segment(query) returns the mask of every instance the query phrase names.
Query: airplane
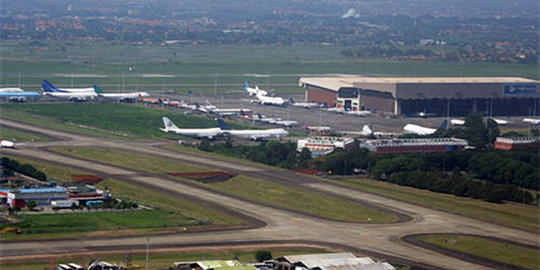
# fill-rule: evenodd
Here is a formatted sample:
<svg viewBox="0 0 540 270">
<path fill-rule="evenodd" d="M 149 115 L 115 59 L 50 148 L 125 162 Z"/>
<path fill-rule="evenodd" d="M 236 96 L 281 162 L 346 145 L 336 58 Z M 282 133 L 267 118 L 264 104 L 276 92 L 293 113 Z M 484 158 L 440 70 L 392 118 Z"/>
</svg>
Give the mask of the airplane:
<svg viewBox="0 0 540 270">
<path fill-rule="evenodd" d="M 83 102 L 87 100 L 88 98 L 93 99 L 98 95 L 94 92 L 63 92 L 53 91 L 52 89 L 48 88 L 44 88 L 44 92 L 43 94 L 48 96 L 60 98 L 75 102 Z"/>
<path fill-rule="evenodd" d="M 329 108 L 327 104 L 325 103 L 323 106 L 323 110 L 330 112 L 334 112 L 336 113 L 343 114 L 348 110 L 340 108 L 337 107 Z"/>
<path fill-rule="evenodd" d="M 287 127 L 292 127 L 298 125 L 298 122 L 293 120 L 279 120 L 275 122 L 275 124 L 280 125 Z"/>
<path fill-rule="evenodd" d="M 0 148 L 15 148 L 15 142 L 13 141 L 5 140 L 1 140 L 0 143 Z"/>
<path fill-rule="evenodd" d="M 250 101 L 253 103 L 254 102 L 264 105 L 284 106 L 288 103 L 282 98 L 280 97 L 271 97 L 258 93 L 257 95 L 256 93 L 257 100 Z"/>
<path fill-rule="evenodd" d="M 337 132 L 343 135 L 350 135 L 354 136 L 367 137 L 372 135 L 376 137 L 396 137 L 401 135 L 404 133 L 384 132 L 372 131 L 370 127 L 368 125 L 364 125 L 361 131 L 343 131 Z"/>
<path fill-rule="evenodd" d="M 247 113 L 250 114 L 253 112 L 249 109 L 245 108 L 229 108 L 221 109 L 213 105 L 207 100 L 206 99 L 206 103 L 209 105 L 204 106 L 204 110 L 205 109 L 210 113 L 216 114 L 220 116 L 225 117 L 235 115 L 239 115 L 243 113 Z"/>
<path fill-rule="evenodd" d="M 226 135 L 243 138 L 250 139 L 255 141 L 263 139 L 276 138 L 280 138 L 284 137 L 288 135 L 287 131 L 281 128 L 274 129 L 254 130 L 232 130 L 229 125 L 221 119 L 217 119 L 219 125 L 225 136 Z"/>
<path fill-rule="evenodd" d="M 370 116 L 372 115 L 371 111 L 363 110 L 359 111 L 348 111 L 347 114 L 350 115 L 358 116 L 363 117 Z"/>
<path fill-rule="evenodd" d="M 273 115 L 270 117 L 265 117 L 263 116 L 259 113 L 257 113 L 257 118 L 255 118 L 255 121 L 271 124 L 274 124 L 278 122 L 276 121 L 281 121 L 282 119 Z"/>
<path fill-rule="evenodd" d="M 129 102 L 134 101 L 138 98 L 145 97 L 149 97 L 149 94 L 145 92 L 140 92 L 120 93 L 104 93 L 100 87 L 96 85 L 92 86 L 94 87 L 95 92 L 99 97 L 103 97 L 109 99 L 116 100 L 120 102 Z"/>
<path fill-rule="evenodd" d="M 168 117 L 163 117 L 162 119 L 165 127 L 159 129 L 167 133 L 173 133 L 189 137 L 202 138 L 213 139 L 224 134 L 220 127 L 216 128 L 178 128 Z"/>
<path fill-rule="evenodd" d="M 47 80 L 43 80 L 41 85 L 44 92 L 63 92 L 67 93 L 74 92 L 95 92 L 94 87 L 88 88 L 61 88 L 61 89 L 56 87 L 50 82 Z"/>
<path fill-rule="evenodd" d="M 438 129 L 425 127 L 413 124 L 406 124 L 403 128 L 406 133 L 411 133 L 419 135 L 429 135 L 434 134 L 437 130 Z M 447 124 L 447 120 L 444 120 L 441 124 L 439 128 L 446 128 Z"/>
<path fill-rule="evenodd" d="M 540 123 L 540 119 L 529 118 L 525 118 L 524 117 L 523 122 L 529 123 L 535 125 L 539 125 Z"/>
<path fill-rule="evenodd" d="M 330 133 L 332 131 L 331 127 L 327 126 L 310 126 L 307 124 L 305 124 L 304 128 L 309 131 L 311 132 L 326 133 Z"/>
<path fill-rule="evenodd" d="M 451 125 L 456 126 L 463 126 L 465 124 L 465 120 L 455 119 L 451 119 L 450 122 Z"/>
<path fill-rule="evenodd" d="M 299 103 L 295 102 L 292 98 L 289 98 L 289 104 L 290 104 L 297 107 L 301 107 L 306 109 L 310 109 L 314 107 L 319 107 L 321 106 L 315 103 Z"/>
<path fill-rule="evenodd" d="M 338 133 L 342 135 L 348 135 L 365 137 L 369 136 L 373 134 L 373 132 L 369 127 L 368 125 L 364 125 L 361 131 L 339 131 Z"/>
<path fill-rule="evenodd" d="M 249 86 L 246 80 L 244 82 L 244 90 L 251 96 L 255 96 L 259 94 L 264 95 L 262 96 L 267 96 L 268 94 L 268 92 L 264 90 L 259 89 L 258 85 L 257 87 L 256 85 L 255 88 L 253 88 L 249 87 Z"/>
<path fill-rule="evenodd" d="M 7 100 L 14 102 L 25 102 L 26 98 L 30 98 L 41 97 L 41 94 L 37 92 L 31 91 L 25 91 L 20 88 L 0 88 L 0 98 L 7 98 Z"/>
<path fill-rule="evenodd" d="M 509 120 L 505 120 L 493 118 L 490 118 L 498 125 L 505 125 L 509 124 Z"/>
</svg>

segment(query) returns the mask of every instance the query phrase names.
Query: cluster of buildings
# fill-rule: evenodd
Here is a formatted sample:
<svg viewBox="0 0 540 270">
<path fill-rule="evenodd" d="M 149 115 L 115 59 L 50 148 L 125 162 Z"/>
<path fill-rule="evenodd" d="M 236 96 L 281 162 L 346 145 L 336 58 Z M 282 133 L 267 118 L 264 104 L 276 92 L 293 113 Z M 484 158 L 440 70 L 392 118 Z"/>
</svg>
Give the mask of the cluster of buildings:
<svg viewBox="0 0 540 270">
<path fill-rule="evenodd" d="M 354 146 L 354 139 L 345 137 L 318 136 L 308 137 L 297 141 L 297 151 L 300 152 L 306 147 L 311 153 L 312 157 L 326 155 L 332 152 L 337 148 L 340 148 L 344 150 L 351 150 Z"/>
<path fill-rule="evenodd" d="M 357 257 L 351 253 L 327 253 L 323 254 L 288 255 L 269 260 L 262 263 L 250 264 L 242 264 L 237 261 L 209 261 L 187 262 L 175 262 L 175 269 L 182 270 L 352 270 L 395 270 L 395 267 L 386 262 L 376 261 L 368 257 Z"/>
<path fill-rule="evenodd" d="M 63 208 L 69 208 L 73 204 L 78 205 L 82 204 L 86 205 L 111 199 L 111 192 L 101 190 L 89 185 L 75 185 L 63 187 L 53 186 L 55 185 L 47 187 L 37 187 L 27 188 L 23 187 L 19 188 L 0 188 L 0 203 L 12 207 L 18 206 L 22 208 L 25 207 L 27 202 L 32 201 L 36 202 L 37 206 L 47 206 Z"/>
</svg>

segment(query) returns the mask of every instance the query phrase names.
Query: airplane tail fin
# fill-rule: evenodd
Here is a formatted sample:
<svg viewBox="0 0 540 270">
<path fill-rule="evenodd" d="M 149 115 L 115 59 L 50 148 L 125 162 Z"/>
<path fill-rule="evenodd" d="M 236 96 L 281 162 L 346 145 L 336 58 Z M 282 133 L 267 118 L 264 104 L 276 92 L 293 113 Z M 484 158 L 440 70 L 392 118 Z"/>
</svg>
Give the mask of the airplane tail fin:
<svg viewBox="0 0 540 270">
<path fill-rule="evenodd" d="M 56 92 L 57 88 L 56 88 L 47 80 L 43 80 L 41 86 L 42 84 L 42 88 L 44 92 Z"/>
<path fill-rule="evenodd" d="M 244 84 L 244 90 L 245 88 L 246 92 L 249 87 L 248 83 L 245 79 Z"/>
<path fill-rule="evenodd" d="M 219 119 L 217 120 L 219 125 L 220 129 L 225 130 L 231 130 L 231 127 L 224 121 L 221 119 Z"/>
<path fill-rule="evenodd" d="M 93 85 L 93 86 L 95 93 L 99 95 L 99 94 L 103 94 L 103 92 L 101 88 L 97 85 Z"/>
<path fill-rule="evenodd" d="M 441 124 L 439 128 L 440 129 L 446 129 L 448 125 L 448 121 L 446 120 L 444 120 Z"/>
<path fill-rule="evenodd" d="M 362 129 L 362 132 L 366 134 L 367 135 L 371 135 L 373 133 L 369 126 L 368 125 L 364 125 Z"/>
<path fill-rule="evenodd" d="M 165 117 L 162 118 L 165 128 L 163 129 L 162 130 L 166 132 L 171 129 L 178 129 L 178 128 L 169 118 Z"/>
<path fill-rule="evenodd" d="M 289 102 L 290 104 L 294 104 L 295 102 L 291 96 L 289 99 Z"/>
<path fill-rule="evenodd" d="M 263 118 L 261 114 L 259 113 L 257 113 L 257 117 L 260 119 L 262 119 Z"/>
</svg>

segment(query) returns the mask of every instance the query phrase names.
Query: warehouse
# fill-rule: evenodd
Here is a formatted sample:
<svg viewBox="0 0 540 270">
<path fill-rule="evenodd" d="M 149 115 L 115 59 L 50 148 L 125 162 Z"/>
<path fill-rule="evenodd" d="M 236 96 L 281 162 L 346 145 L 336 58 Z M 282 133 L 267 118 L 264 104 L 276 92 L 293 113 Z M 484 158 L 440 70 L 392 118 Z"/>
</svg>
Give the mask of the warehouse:
<svg viewBox="0 0 540 270">
<path fill-rule="evenodd" d="M 371 77 L 304 77 L 299 79 L 299 86 L 305 88 L 305 101 L 325 104 L 329 107 L 336 107 L 356 111 L 366 110 L 375 113 L 414 116 L 422 115 L 435 116 L 463 116 L 471 112 L 476 112 L 492 116 L 537 115 L 539 94 L 537 81 L 518 77 Z"/>
<path fill-rule="evenodd" d="M 360 146 L 378 154 L 392 154 L 415 153 L 443 153 L 457 150 L 461 150 L 468 146 L 468 141 L 466 140 L 455 138 L 421 138 L 419 139 L 390 139 L 368 140 L 362 143 Z"/>
</svg>

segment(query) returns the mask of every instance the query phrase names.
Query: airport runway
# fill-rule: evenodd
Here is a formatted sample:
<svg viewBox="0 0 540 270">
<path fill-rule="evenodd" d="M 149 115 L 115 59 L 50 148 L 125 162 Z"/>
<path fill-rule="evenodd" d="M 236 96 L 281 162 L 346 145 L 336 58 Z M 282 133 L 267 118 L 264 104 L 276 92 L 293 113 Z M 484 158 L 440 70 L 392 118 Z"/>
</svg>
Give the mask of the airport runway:
<svg viewBox="0 0 540 270">
<path fill-rule="evenodd" d="M 129 179 L 132 183 L 167 190 L 180 196 L 187 195 L 196 197 L 200 200 L 213 202 L 232 210 L 265 222 L 267 225 L 259 228 L 228 231 L 133 237 L 120 237 L 108 239 L 79 239 L 24 242 L 3 242 L 0 246 L 0 259 L 33 254 L 63 253 L 119 249 L 133 249 L 145 247 L 147 237 L 153 247 L 169 247 L 191 245 L 214 245 L 218 243 L 237 243 L 255 241 L 273 241 L 316 242 L 340 245 L 368 255 L 393 261 L 413 262 L 425 268 L 440 269 L 490 269 L 486 267 L 447 256 L 403 242 L 400 238 L 409 234 L 430 233 L 464 233 L 496 237 L 537 246 L 537 234 L 448 213 L 364 192 L 349 189 L 310 177 L 298 175 L 278 169 L 234 163 L 230 161 L 204 157 L 188 153 L 181 153 L 157 148 L 146 142 L 131 142 L 93 137 L 51 130 L 2 119 L 2 125 L 38 132 L 64 139 L 59 141 L 31 143 L 18 149 L 2 149 L 0 153 L 11 154 L 31 158 L 36 158 L 71 167 L 85 169 L 107 176 Z M 205 166 L 212 166 L 226 168 L 252 176 L 284 184 L 283 177 L 291 179 L 291 187 L 313 189 L 362 202 L 412 217 L 410 221 L 388 224 L 362 224 L 333 221 L 250 202 L 177 181 L 158 174 L 143 173 L 133 170 L 53 153 L 42 148 L 64 145 L 103 147 L 163 157 Z M 276 175 L 274 180 L 270 175 Z"/>
</svg>

